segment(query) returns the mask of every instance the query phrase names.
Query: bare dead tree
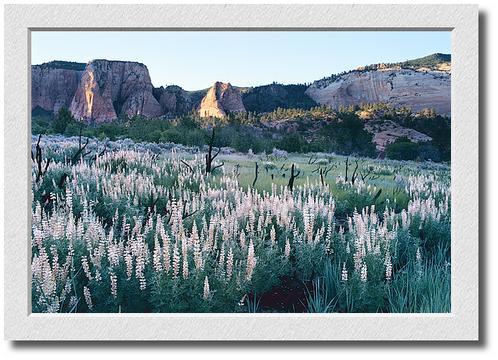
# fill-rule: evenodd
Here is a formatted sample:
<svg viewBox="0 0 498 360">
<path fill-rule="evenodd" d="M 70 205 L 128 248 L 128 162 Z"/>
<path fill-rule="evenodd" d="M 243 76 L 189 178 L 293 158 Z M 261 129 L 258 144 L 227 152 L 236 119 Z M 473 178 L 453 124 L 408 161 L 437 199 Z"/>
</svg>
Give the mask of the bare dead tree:
<svg viewBox="0 0 498 360">
<path fill-rule="evenodd" d="M 193 211 L 189 213 L 186 212 L 186 203 L 184 203 L 183 206 L 182 215 L 182 219 L 185 219 L 195 214 L 198 210 Z"/>
<path fill-rule="evenodd" d="M 91 153 L 91 151 L 85 152 L 85 148 L 86 148 L 89 142 L 89 138 L 87 138 L 85 144 L 82 145 L 82 128 L 80 128 L 79 139 L 79 143 L 78 149 L 75 153 L 71 159 L 71 164 L 75 165 L 78 161 L 86 156 Z"/>
<path fill-rule="evenodd" d="M 147 206 L 146 205 L 146 209 L 148 209 L 149 213 L 152 213 L 158 202 L 160 198 L 158 195 L 155 199 L 153 193 L 151 190 L 150 195 L 149 202 Z"/>
<path fill-rule="evenodd" d="M 355 163 L 356 165 L 351 178 L 351 184 L 354 184 L 356 180 L 358 175 L 357 172 L 359 165 L 358 166 L 358 162 L 356 159 Z"/>
<path fill-rule="evenodd" d="M 288 186 L 291 192 L 293 191 L 294 182 L 296 178 L 300 175 L 301 172 L 299 170 L 296 174 L 295 171 L 295 164 L 293 163 L 291 167 L 291 172 L 288 184 Z"/>
<path fill-rule="evenodd" d="M 92 161 L 96 161 L 96 159 L 102 157 L 105 153 L 107 150 L 108 142 L 106 141 L 103 148 L 100 152 L 93 155 L 90 160 Z"/>
<path fill-rule="evenodd" d="M 336 166 L 333 165 L 331 166 L 330 167 L 325 169 L 324 172 L 324 176 L 326 177 L 331 170 Z"/>
<path fill-rule="evenodd" d="M 221 150 L 219 146 L 217 152 L 213 156 L 213 149 L 215 138 L 215 129 L 213 126 L 212 130 L 211 139 L 210 137 L 208 152 L 205 157 L 206 161 L 206 173 L 210 173 L 216 169 L 225 165 L 222 161 L 222 163 L 218 165 L 213 167 L 212 165 L 214 160 L 219 154 Z"/>
<path fill-rule="evenodd" d="M 348 182 L 348 175 L 349 161 L 349 157 L 346 158 L 345 169 L 345 182 Z"/>
<path fill-rule="evenodd" d="M 370 167 L 364 172 L 363 173 L 360 169 L 359 174 L 360 176 L 362 181 L 365 181 L 371 174 L 373 170 L 373 169 L 374 168 Z"/>
<path fill-rule="evenodd" d="M 322 168 L 321 167 L 319 172 L 320 176 L 321 184 L 323 186 L 325 185 L 324 178 L 324 172 Z"/>
<path fill-rule="evenodd" d="M 168 191 L 168 202 L 164 207 L 163 213 L 165 214 L 163 215 L 168 215 L 167 221 L 165 221 L 169 224 L 172 216 L 172 211 L 168 209 L 168 203 L 171 203 L 173 200 L 173 198 L 171 192 Z"/>
<path fill-rule="evenodd" d="M 223 162 L 215 166 L 211 169 L 211 172 L 225 165 L 224 164 Z"/>
<path fill-rule="evenodd" d="M 190 171 L 191 172 L 193 173 L 194 171 L 192 167 L 186 162 L 182 159 L 181 160 L 180 159 L 181 163 L 185 165 Z"/>
<path fill-rule="evenodd" d="M 44 165 L 43 166 L 42 154 L 42 150 L 40 144 L 41 137 L 42 135 L 40 134 L 35 148 L 36 150 L 35 154 L 31 153 L 32 160 L 36 163 L 37 167 L 36 174 L 36 182 L 39 182 L 41 179 L 46 173 L 51 162 L 51 159 L 49 158 L 46 160 Z"/>
<path fill-rule="evenodd" d="M 61 189 L 63 188 L 68 177 L 68 174 L 67 173 L 63 173 L 60 178 L 58 182 L 57 181 L 57 186 Z"/>
<path fill-rule="evenodd" d="M 315 164 L 317 162 L 318 158 L 313 155 L 312 154 L 308 160 L 308 164 Z"/>
<path fill-rule="evenodd" d="M 252 185 L 253 189 L 255 185 L 258 178 L 259 170 L 258 162 L 255 162 L 255 175 Z"/>
</svg>

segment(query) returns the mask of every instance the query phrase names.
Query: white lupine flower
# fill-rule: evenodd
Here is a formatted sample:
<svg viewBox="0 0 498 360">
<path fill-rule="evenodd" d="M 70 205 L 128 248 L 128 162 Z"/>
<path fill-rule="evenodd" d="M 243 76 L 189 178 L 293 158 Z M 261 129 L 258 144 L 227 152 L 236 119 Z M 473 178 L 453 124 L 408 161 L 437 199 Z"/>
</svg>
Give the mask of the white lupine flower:
<svg viewBox="0 0 498 360">
<path fill-rule="evenodd" d="M 125 257 L 126 268 L 127 280 L 131 280 L 131 279 L 133 272 L 133 259 L 132 255 L 128 252 L 126 252 Z"/>
<path fill-rule="evenodd" d="M 272 225 L 270 232 L 270 240 L 271 244 L 275 244 L 276 238 L 276 231 L 274 226 Z"/>
<path fill-rule="evenodd" d="M 203 266 L 203 262 L 201 248 L 199 236 L 197 231 L 197 227 L 195 221 L 194 221 L 192 229 L 191 240 L 193 248 L 193 252 L 195 268 L 198 270 L 202 270 Z"/>
<path fill-rule="evenodd" d="M 117 277 L 115 273 L 110 273 L 111 289 L 111 293 L 114 299 L 115 298 L 116 300 L 117 294 Z"/>
<path fill-rule="evenodd" d="M 251 239 L 249 244 L 246 268 L 246 278 L 249 282 L 251 280 L 254 269 L 256 265 L 257 260 L 255 256 L 254 249 L 254 247 L 252 239 Z"/>
<path fill-rule="evenodd" d="M 88 287 L 86 286 L 85 285 L 83 289 L 85 301 L 87 305 L 89 310 L 91 310 L 93 309 L 93 305 L 90 291 Z"/>
<path fill-rule="evenodd" d="M 240 234 L 240 239 L 239 241 L 241 249 L 245 249 L 246 245 L 246 238 L 244 230 L 242 230 Z"/>
<path fill-rule="evenodd" d="M 229 281 L 231 279 L 233 271 L 234 260 L 234 256 L 233 252 L 232 247 L 230 247 L 227 255 L 226 274 L 226 279 Z"/>
<path fill-rule="evenodd" d="M 185 256 L 183 256 L 182 274 L 183 279 L 188 279 L 189 275 L 189 268 L 188 259 L 185 252 Z"/>
<path fill-rule="evenodd" d="M 203 297 L 206 300 L 208 300 L 210 296 L 210 288 L 208 278 L 206 275 L 204 282 Z"/>
<path fill-rule="evenodd" d="M 163 269 L 162 262 L 162 249 L 160 245 L 158 235 L 157 237 L 157 233 L 155 237 L 155 242 L 153 254 L 153 261 L 154 269 L 157 273 L 161 273 Z"/>
<path fill-rule="evenodd" d="M 367 266 L 364 262 L 361 267 L 360 274 L 360 278 L 361 282 L 365 283 L 367 280 Z"/>
<path fill-rule="evenodd" d="M 341 279 L 343 282 L 347 282 L 348 280 L 348 270 L 347 270 L 345 262 L 343 262 L 343 265 L 341 273 Z"/>
<path fill-rule="evenodd" d="M 89 266 L 88 260 L 86 256 L 82 256 L 81 260 L 82 266 L 83 269 L 85 274 L 89 281 L 93 279 Z"/>
<path fill-rule="evenodd" d="M 219 270 L 223 273 L 225 268 L 225 250 L 224 243 L 223 243 L 219 254 L 218 265 Z"/>
<path fill-rule="evenodd" d="M 286 258 L 289 258 L 291 250 L 290 242 L 288 238 L 286 238 L 286 241 L 284 250 L 284 254 Z"/>
<path fill-rule="evenodd" d="M 392 264 L 391 257 L 389 251 L 386 252 L 386 253 L 384 265 L 385 265 L 385 276 L 388 281 L 392 279 Z"/>
<path fill-rule="evenodd" d="M 177 247 L 175 245 L 173 256 L 173 277 L 176 278 L 177 278 L 179 274 L 180 264 L 180 257 L 179 252 Z"/>
</svg>

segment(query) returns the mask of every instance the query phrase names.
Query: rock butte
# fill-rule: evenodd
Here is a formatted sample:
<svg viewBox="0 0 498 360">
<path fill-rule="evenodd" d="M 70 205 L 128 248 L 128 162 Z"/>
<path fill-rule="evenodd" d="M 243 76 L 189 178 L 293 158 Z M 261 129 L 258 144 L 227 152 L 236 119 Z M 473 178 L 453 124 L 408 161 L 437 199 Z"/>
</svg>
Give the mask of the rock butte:
<svg viewBox="0 0 498 360">
<path fill-rule="evenodd" d="M 230 83 L 216 82 L 208 91 L 204 98 L 202 100 L 198 112 L 201 117 L 212 117 L 223 118 L 230 112 L 246 112 L 240 92 L 232 87 Z"/>
<path fill-rule="evenodd" d="M 120 113 L 128 116 L 141 115 L 150 117 L 162 115 L 162 110 L 160 105 L 153 95 L 153 88 L 148 70 L 145 65 L 133 62 L 98 60 L 94 60 L 87 65 L 71 103 L 70 110 L 76 119 L 96 123 L 111 121 L 117 118 Z"/>
</svg>

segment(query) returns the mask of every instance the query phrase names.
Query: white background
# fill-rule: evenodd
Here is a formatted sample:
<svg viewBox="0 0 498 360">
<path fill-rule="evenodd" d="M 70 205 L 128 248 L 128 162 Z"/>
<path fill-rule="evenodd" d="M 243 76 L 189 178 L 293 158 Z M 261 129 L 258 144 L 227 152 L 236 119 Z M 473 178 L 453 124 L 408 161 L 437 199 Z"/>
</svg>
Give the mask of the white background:
<svg viewBox="0 0 498 360">
<path fill-rule="evenodd" d="M 336 358 L 341 359 L 362 357 L 369 360 L 390 358 L 407 360 L 424 358 L 479 359 L 498 358 L 498 333 L 497 310 L 493 307 L 498 305 L 498 282 L 496 278 L 498 262 L 495 258 L 498 254 L 497 231 L 492 225 L 498 220 L 498 205 L 496 182 L 498 178 L 497 162 L 493 155 L 498 155 L 498 125 L 492 102 L 498 100 L 498 94 L 496 90 L 498 59 L 497 47 L 498 10 L 497 1 L 452 1 L 438 0 L 437 3 L 477 3 L 480 7 L 480 159 L 480 202 L 481 266 L 480 271 L 481 285 L 481 340 L 479 344 L 453 343 L 440 344 L 434 343 L 334 343 L 328 344 L 318 343 L 235 343 L 119 343 L 14 343 L 2 341 L 1 351 L 4 359 L 68 359 L 72 360 L 85 359 L 117 358 L 124 360 L 145 356 L 149 359 L 171 357 L 214 359 L 234 359 L 257 358 L 269 356 L 287 359 L 298 359 L 316 357 L 331 359 Z M 236 1 L 202 1 L 156 1 L 146 3 L 236 3 Z M 3 188 L 3 125 L 2 121 L 0 156 L 0 182 Z M 266 1 L 238 1 L 245 3 L 287 3 L 283 1 Z M 3 242 L 1 247 L 0 270 L 3 280 Z M 357 3 L 391 3 L 392 1 L 357 1 Z M 345 3 L 345 1 L 324 1 L 314 0 L 313 3 Z M 3 237 L 3 212 L 0 215 L 0 233 Z M 106 3 L 136 3 L 136 1 L 117 0 Z M 104 1 L 86 0 L 77 3 L 101 3 Z M 34 3 L 35 1 L 11 1 L 9 3 Z M 37 1 L 43 3 L 64 3 L 64 1 Z M 0 101 L 3 115 L 3 86 Z M 292 0 L 286 2 L 296 3 L 306 3 L 306 1 Z M 3 211 L 16 204 L 4 204 Z M 429 1 L 410 1 L 410 3 L 432 3 Z M 3 310 L 3 286 L 0 301 Z M 0 76 L 3 84 L 3 61 Z M 3 190 L 0 195 L 0 203 L 3 204 Z M 3 7 L 1 14 L 3 32 Z M 0 40 L 3 49 L 3 34 Z M 3 315 L 2 320 L 2 340 L 3 338 Z"/>
</svg>

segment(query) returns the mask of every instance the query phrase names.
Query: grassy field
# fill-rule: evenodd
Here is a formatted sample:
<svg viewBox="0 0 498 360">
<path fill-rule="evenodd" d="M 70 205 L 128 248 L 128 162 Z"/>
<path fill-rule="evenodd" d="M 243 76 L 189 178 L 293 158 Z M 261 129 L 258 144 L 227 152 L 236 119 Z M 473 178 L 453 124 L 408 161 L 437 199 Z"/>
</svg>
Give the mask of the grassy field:
<svg viewBox="0 0 498 360">
<path fill-rule="evenodd" d="M 60 137 L 33 138 L 32 272 L 33 312 L 450 312 L 451 244 L 451 219 L 450 166 L 443 164 L 392 161 L 338 156 L 331 154 L 301 154 L 255 155 L 221 152 L 213 163 L 214 171 L 206 173 L 205 152 L 199 149 L 169 148 L 147 143 L 135 144 L 129 141 L 103 142 Z M 296 178 L 290 184 L 293 165 Z"/>
</svg>

